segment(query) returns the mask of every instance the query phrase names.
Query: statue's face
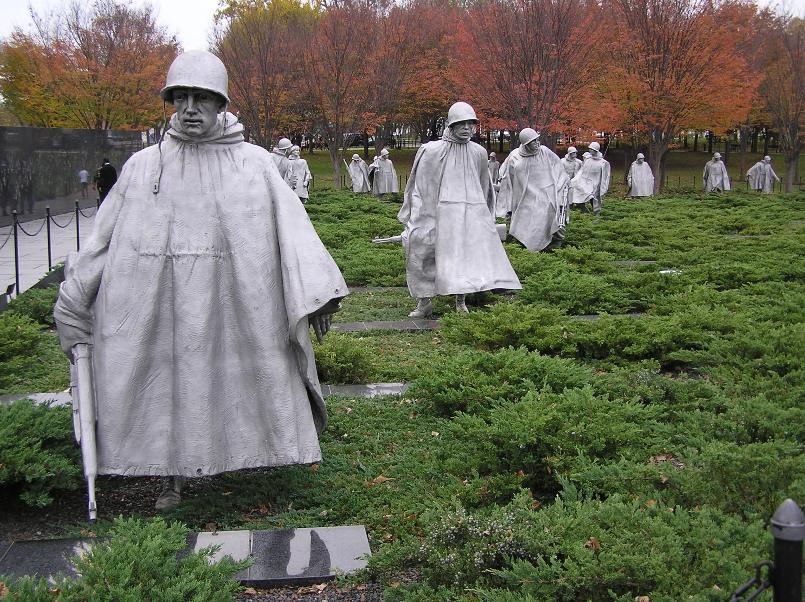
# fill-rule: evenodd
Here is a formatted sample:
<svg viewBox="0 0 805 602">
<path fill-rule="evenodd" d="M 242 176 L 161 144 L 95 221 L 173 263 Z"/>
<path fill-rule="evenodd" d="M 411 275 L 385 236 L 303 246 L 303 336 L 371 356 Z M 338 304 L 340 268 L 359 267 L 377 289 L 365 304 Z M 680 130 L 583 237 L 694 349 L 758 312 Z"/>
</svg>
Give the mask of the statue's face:
<svg viewBox="0 0 805 602">
<path fill-rule="evenodd" d="M 475 131 L 475 123 L 472 121 L 461 121 L 450 126 L 453 134 L 459 141 L 466 142 L 470 140 Z"/>
<path fill-rule="evenodd" d="M 567 155 L 570 160 L 575 159 L 577 156 L 577 152 L 573 151 L 574 152 L 569 152 Z"/>
<path fill-rule="evenodd" d="M 540 148 L 540 144 L 539 139 L 534 139 L 525 145 L 526 150 L 529 152 L 535 152 Z"/>
<path fill-rule="evenodd" d="M 644 158 L 643 157 L 639 157 L 638 159 L 637 157 L 637 161 L 640 165 L 641 164 L 644 162 Z"/>
<path fill-rule="evenodd" d="M 721 157 L 714 157 L 713 160 L 717 162 L 721 161 Z"/>
<path fill-rule="evenodd" d="M 217 123 L 217 117 L 221 100 L 216 94 L 208 91 L 194 88 L 181 88 L 173 91 L 172 96 L 175 109 L 179 120 L 185 133 L 191 138 L 202 138 L 208 135 Z"/>
</svg>

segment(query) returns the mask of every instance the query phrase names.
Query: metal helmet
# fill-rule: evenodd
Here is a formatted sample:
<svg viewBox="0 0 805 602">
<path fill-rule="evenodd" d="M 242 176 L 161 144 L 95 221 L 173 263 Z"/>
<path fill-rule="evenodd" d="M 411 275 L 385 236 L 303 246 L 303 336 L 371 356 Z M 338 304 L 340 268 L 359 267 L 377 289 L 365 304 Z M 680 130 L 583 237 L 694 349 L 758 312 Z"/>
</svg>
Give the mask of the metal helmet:
<svg viewBox="0 0 805 602">
<path fill-rule="evenodd" d="M 525 128 L 519 132 L 519 140 L 521 145 L 525 145 L 535 140 L 539 139 L 540 135 L 538 132 L 531 128 Z"/>
<path fill-rule="evenodd" d="M 172 102 L 172 90 L 179 88 L 196 88 L 210 91 L 220 95 L 229 104 L 228 89 L 228 76 L 226 68 L 221 60 L 216 56 L 208 51 L 196 50 L 191 50 L 178 55 L 171 64 L 167 74 L 165 87 L 161 90 L 160 95 L 164 101 Z"/>
<path fill-rule="evenodd" d="M 638 159 L 645 159 L 645 157 L 643 153 L 638 153 L 636 157 Z"/>
<path fill-rule="evenodd" d="M 600 144 L 596 141 L 594 141 L 590 143 L 588 148 L 595 151 L 600 152 Z"/>
<path fill-rule="evenodd" d="M 468 103 L 460 101 L 453 104 L 448 111 L 447 122 L 447 127 L 449 127 L 456 123 L 464 121 L 473 121 L 477 123 L 478 119 L 474 110 Z"/>
<path fill-rule="evenodd" d="M 293 153 L 299 154 L 301 151 L 300 147 L 296 145 L 294 145 L 290 148 L 290 152 Z"/>
<path fill-rule="evenodd" d="M 569 146 L 567 149 L 567 154 L 573 153 L 577 153 L 577 151 L 576 147 L 572 146 Z"/>
<path fill-rule="evenodd" d="M 359 160 L 360 158 L 358 154 L 353 154 L 352 156 L 352 160 L 356 160 L 357 159 Z"/>
<path fill-rule="evenodd" d="M 496 153 L 494 152 L 490 152 L 489 156 L 490 158 L 494 158 L 496 157 Z"/>
<path fill-rule="evenodd" d="M 713 158 L 721 158 L 721 154 L 719 152 L 715 152 L 713 156 Z"/>
<path fill-rule="evenodd" d="M 764 156 L 763 161 L 767 163 L 770 163 L 772 160 L 773 159 L 769 156 Z"/>
<path fill-rule="evenodd" d="M 278 142 L 277 145 L 278 150 L 284 150 L 282 151 L 288 150 L 292 148 L 292 142 L 287 138 L 282 137 Z"/>
<path fill-rule="evenodd" d="M 383 148 L 381 151 L 381 156 L 387 156 L 390 154 L 387 148 Z"/>
</svg>

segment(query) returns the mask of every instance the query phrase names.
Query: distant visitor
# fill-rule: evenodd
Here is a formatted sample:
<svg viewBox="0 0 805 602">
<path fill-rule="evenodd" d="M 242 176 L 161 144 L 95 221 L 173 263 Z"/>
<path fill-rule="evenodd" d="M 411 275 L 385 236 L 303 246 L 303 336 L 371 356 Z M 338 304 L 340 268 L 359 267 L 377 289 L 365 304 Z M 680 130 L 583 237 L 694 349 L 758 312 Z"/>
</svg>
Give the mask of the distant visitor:
<svg viewBox="0 0 805 602">
<path fill-rule="evenodd" d="M 116 169 L 112 166 L 107 158 L 104 158 L 102 164 L 96 171 L 93 180 L 94 189 L 98 192 L 98 204 L 102 203 L 117 180 L 118 175 Z"/>
</svg>

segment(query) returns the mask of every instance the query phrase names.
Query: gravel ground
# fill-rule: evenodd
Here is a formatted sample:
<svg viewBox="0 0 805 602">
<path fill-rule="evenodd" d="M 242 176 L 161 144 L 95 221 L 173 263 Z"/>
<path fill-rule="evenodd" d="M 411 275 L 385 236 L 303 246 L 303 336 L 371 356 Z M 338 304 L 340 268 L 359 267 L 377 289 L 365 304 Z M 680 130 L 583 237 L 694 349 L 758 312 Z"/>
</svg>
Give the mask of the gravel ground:
<svg viewBox="0 0 805 602">
<path fill-rule="evenodd" d="M 332 583 L 325 583 L 306 587 L 291 587 L 266 590 L 247 588 L 246 591 L 235 596 L 236 602 L 382 602 L 382 587 L 378 584 L 362 584 L 350 587 L 338 587 Z"/>
</svg>

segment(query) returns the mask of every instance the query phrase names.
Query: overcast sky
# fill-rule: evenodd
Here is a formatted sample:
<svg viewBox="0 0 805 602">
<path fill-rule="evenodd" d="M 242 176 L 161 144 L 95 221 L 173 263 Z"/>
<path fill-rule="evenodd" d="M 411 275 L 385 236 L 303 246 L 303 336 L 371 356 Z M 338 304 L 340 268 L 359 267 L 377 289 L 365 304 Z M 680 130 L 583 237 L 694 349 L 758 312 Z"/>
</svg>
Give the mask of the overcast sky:
<svg viewBox="0 0 805 602">
<path fill-rule="evenodd" d="M 150 2 L 143 0 L 132 0 L 133 4 L 139 6 L 149 3 L 156 7 L 159 24 L 166 26 L 170 34 L 176 34 L 179 41 L 185 50 L 198 49 L 207 49 L 207 41 L 212 25 L 214 13 L 218 5 L 218 0 L 154 0 Z M 37 13 L 42 14 L 66 4 L 68 0 L 0 0 L 0 37 L 5 37 L 17 26 L 27 30 L 32 25 L 28 8 L 31 5 Z"/>
<path fill-rule="evenodd" d="M 218 4 L 218 0 L 152 0 L 151 4 L 157 8 L 159 22 L 168 28 L 169 32 L 176 34 L 184 50 L 207 48 L 207 40 L 211 29 L 213 16 Z M 67 0 L 0 0 L 0 37 L 6 37 L 17 25 L 27 30 L 31 24 L 28 8 L 29 4 L 38 13 L 45 13 L 49 10 L 63 5 Z M 780 6 L 798 16 L 805 17 L 805 0 L 758 0 L 762 6 L 771 5 Z M 146 0 L 131 0 L 136 5 L 146 4 Z"/>
</svg>

